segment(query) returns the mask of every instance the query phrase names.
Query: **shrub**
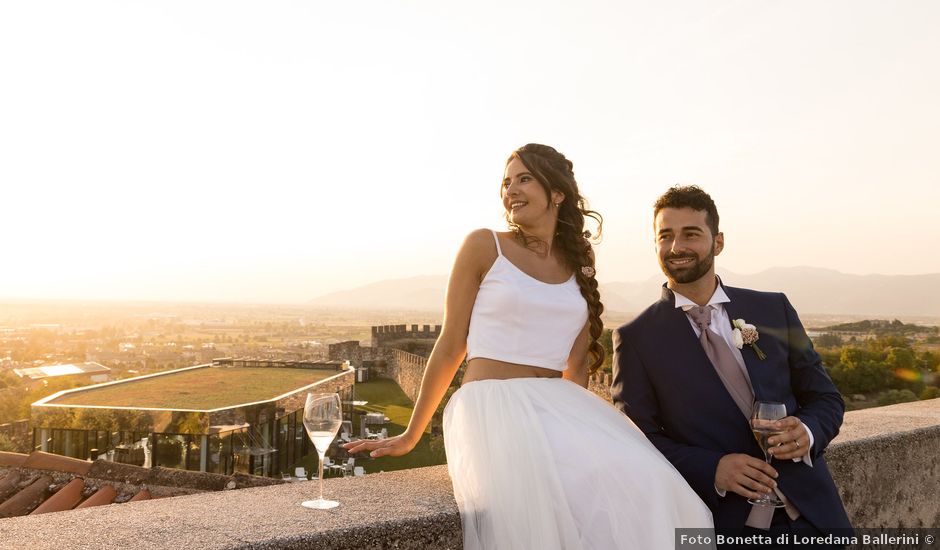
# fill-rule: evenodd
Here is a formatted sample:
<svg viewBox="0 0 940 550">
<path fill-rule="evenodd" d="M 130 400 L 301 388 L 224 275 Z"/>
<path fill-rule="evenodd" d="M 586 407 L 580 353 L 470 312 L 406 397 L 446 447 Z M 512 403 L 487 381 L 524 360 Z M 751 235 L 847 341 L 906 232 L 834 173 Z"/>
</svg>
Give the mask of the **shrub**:
<svg viewBox="0 0 940 550">
<path fill-rule="evenodd" d="M 940 398 L 940 387 L 934 386 L 926 386 L 919 396 L 921 400 Z"/>
<path fill-rule="evenodd" d="M 878 399 L 879 406 L 915 401 L 918 400 L 917 396 L 910 390 L 906 389 L 900 390 L 892 389 L 881 395 Z"/>
</svg>

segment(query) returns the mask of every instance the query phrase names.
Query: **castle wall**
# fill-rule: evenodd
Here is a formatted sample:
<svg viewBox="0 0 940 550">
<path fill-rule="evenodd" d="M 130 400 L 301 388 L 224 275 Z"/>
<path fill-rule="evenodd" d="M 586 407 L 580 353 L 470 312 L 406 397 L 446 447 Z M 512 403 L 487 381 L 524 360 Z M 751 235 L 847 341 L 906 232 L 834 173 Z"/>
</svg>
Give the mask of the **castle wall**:
<svg viewBox="0 0 940 550">
<path fill-rule="evenodd" d="M 441 331 L 441 325 L 424 325 L 412 324 L 410 325 L 403 324 L 399 325 L 394 325 L 372 326 L 372 340 L 371 347 L 375 348 L 380 347 L 395 347 L 391 345 L 397 340 L 410 339 L 423 339 L 433 341 L 437 339 Z"/>
<path fill-rule="evenodd" d="M 427 361 L 425 357 L 400 350 L 390 350 L 391 354 L 387 362 L 386 376 L 396 381 L 405 394 L 414 402 L 417 398 Z"/>
</svg>

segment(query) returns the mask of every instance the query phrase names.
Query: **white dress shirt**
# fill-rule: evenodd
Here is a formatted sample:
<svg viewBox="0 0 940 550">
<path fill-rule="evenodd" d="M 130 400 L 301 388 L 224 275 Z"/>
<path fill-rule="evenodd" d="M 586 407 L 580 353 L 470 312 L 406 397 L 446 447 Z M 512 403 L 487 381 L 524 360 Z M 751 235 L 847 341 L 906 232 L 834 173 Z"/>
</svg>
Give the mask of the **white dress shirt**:
<svg viewBox="0 0 940 550">
<path fill-rule="evenodd" d="M 711 313 L 711 322 L 708 329 L 723 338 L 730 348 L 739 366 L 745 373 L 749 381 L 745 362 L 740 350 L 734 345 L 733 336 L 733 327 L 728 314 L 723 305 L 731 301 L 719 283 L 715 291 L 705 306 L 712 306 Z M 675 298 L 675 307 L 687 312 L 694 307 L 699 307 L 696 303 L 684 296 L 673 290 Z M 814 440 L 813 434 L 805 424 L 801 422 L 809 437 L 809 444 L 803 456 L 791 459 L 795 462 L 803 462 L 812 468 L 812 461 L 808 451 L 812 448 Z M 686 315 L 697 337 L 701 337 L 701 330 L 689 314 Z M 726 492 L 718 490 L 716 486 L 716 490 L 720 496 L 725 496 Z"/>
</svg>

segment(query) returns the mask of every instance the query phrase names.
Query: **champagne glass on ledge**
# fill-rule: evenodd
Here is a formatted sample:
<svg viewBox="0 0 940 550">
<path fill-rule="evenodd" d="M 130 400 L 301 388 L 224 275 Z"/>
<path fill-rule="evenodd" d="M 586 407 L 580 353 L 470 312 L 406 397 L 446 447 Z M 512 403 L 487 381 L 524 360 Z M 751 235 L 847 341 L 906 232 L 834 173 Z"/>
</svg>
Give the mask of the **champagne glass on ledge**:
<svg viewBox="0 0 940 550">
<path fill-rule="evenodd" d="M 302 506 L 312 509 L 331 509 L 338 506 L 339 502 L 324 499 L 323 491 L 324 464 L 326 452 L 333 441 L 342 424 L 342 414 L 340 397 L 337 393 L 323 394 L 308 393 L 303 416 L 303 424 L 317 452 L 319 459 L 318 473 L 319 481 L 319 498 L 302 502 Z"/>
<path fill-rule="evenodd" d="M 770 465 L 772 458 L 767 441 L 771 437 L 783 433 L 778 429 L 773 427 L 775 422 L 786 417 L 786 406 L 781 403 L 757 401 L 754 405 L 751 421 L 753 434 L 764 454 L 766 462 Z M 785 505 L 774 492 L 762 495 L 759 499 L 749 499 L 748 503 L 779 508 Z"/>
</svg>

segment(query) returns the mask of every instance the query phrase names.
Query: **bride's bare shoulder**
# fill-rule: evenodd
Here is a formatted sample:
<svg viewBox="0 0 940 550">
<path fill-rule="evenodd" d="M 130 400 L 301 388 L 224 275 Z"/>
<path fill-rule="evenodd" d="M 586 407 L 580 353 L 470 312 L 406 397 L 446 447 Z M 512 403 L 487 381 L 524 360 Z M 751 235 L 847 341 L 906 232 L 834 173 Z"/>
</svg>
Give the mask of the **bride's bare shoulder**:
<svg viewBox="0 0 940 550">
<path fill-rule="evenodd" d="M 497 256 L 496 242 L 494 238 L 494 232 L 488 229 L 476 229 L 468 234 L 465 238 L 460 248 L 458 255 L 458 263 L 465 266 L 472 265 L 475 270 L 486 271 L 495 260 Z"/>
<path fill-rule="evenodd" d="M 478 253 L 484 253 L 488 251 L 496 252 L 496 245 L 494 237 L 495 232 L 489 229 L 481 228 L 472 231 L 466 236 L 462 245 L 462 250 Z"/>
</svg>

